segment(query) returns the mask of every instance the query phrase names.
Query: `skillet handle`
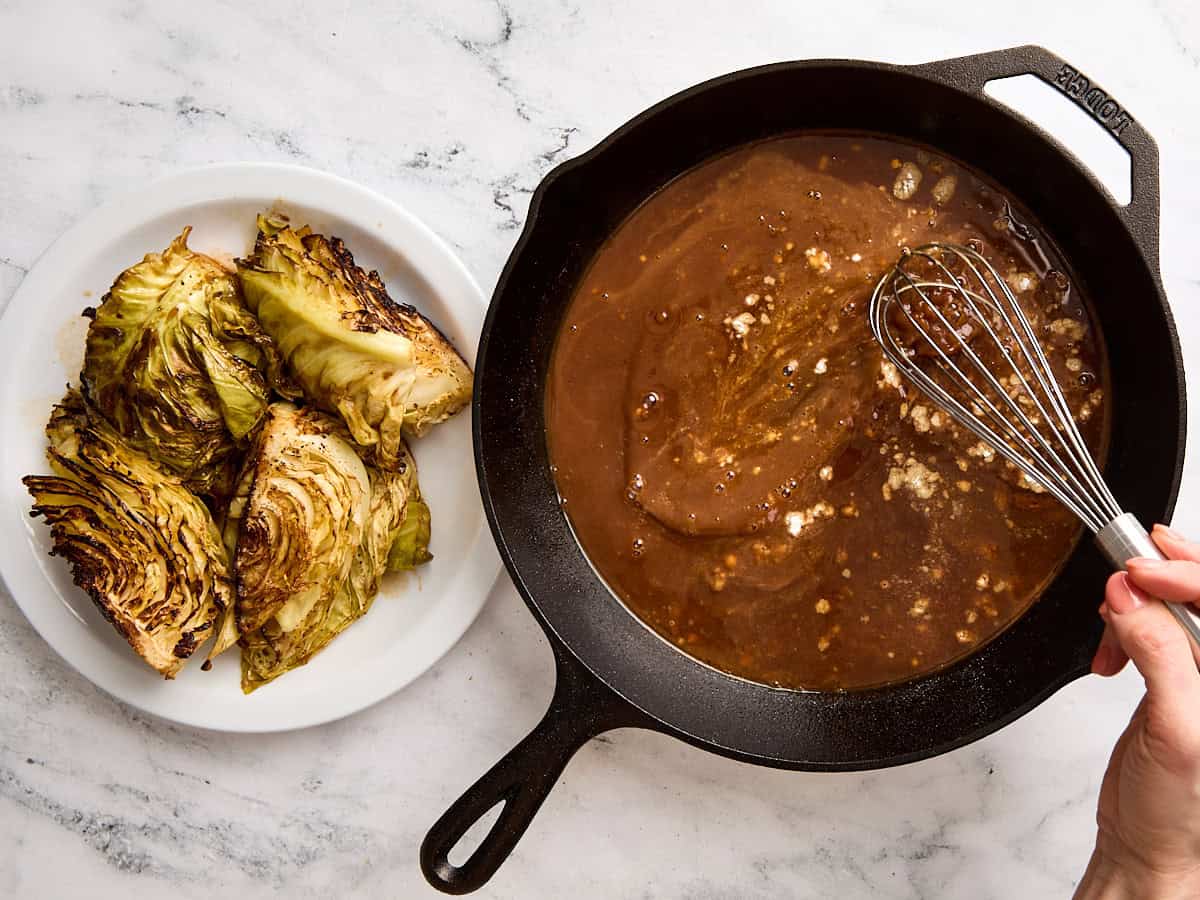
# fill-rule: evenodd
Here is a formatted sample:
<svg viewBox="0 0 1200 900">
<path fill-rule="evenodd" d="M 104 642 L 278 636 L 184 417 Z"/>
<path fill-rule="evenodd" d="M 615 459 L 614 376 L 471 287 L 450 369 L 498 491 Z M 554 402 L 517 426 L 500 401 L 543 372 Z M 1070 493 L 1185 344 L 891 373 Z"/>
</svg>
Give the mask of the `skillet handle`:
<svg viewBox="0 0 1200 900">
<path fill-rule="evenodd" d="M 551 705 L 537 727 L 475 783 L 434 823 L 420 847 L 420 866 L 430 885 L 448 894 L 468 894 L 487 882 L 511 853 L 575 752 L 593 737 L 614 728 L 646 724 L 644 716 L 598 680 L 566 650 L 556 647 L 557 681 Z M 449 854 L 466 832 L 497 805 L 503 804 L 500 815 L 472 855 L 461 866 L 450 863 Z"/>
<path fill-rule="evenodd" d="M 1158 149 L 1153 139 L 1128 111 L 1094 81 L 1061 58 L 1040 46 L 1028 45 L 934 62 L 911 67 L 952 86 L 984 96 L 984 88 L 989 81 L 1027 74 L 1036 76 L 1074 102 L 1128 152 L 1131 162 L 1131 184 L 1130 203 L 1118 209 L 1130 231 L 1148 253 L 1157 269 L 1159 249 L 1159 214 L 1160 182 Z"/>
</svg>

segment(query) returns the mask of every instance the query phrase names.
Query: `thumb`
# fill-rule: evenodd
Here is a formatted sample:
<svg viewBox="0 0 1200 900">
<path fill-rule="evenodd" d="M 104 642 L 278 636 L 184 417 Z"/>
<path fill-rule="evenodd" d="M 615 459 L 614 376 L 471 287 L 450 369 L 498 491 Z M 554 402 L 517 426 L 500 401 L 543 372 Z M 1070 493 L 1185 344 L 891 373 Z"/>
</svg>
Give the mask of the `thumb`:
<svg viewBox="0 0 1200 900">
<path fill-rule="evenodd" d="M 1188 722 L 1200 700 L 1200 675 L 1193 657 L 1190 641 L 1163 603 L 1151 598 L 1135 585 L 1125 573 L 1117 573 L 1109 579 L 1105 594 L 1109 622 L 1119 642 L 1143 676 L 1147 689 L 1147 714 L 1153 718 L 1166 722 Z"/>
</svg>

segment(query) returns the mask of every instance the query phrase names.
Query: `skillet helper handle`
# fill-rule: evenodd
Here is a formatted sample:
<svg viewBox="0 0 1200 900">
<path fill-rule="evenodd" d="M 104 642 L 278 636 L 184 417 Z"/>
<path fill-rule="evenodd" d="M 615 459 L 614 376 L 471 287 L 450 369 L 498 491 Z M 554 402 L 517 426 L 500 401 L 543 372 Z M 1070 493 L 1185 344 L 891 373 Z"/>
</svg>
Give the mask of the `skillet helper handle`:
<svg viewBox="0 0 1200 900">
<path fill-rule="evenodd" d="M 1095 534 L 1097 545 L 1116 569 L 1125 570 L 1127 561 L 1136 557 L 1160 559 L 1165 558 L 1133 513 L 1124 513 Z M 1200 646 L 1200 614 L 1192 604 L 1163 601 L 1177 621 L 1194 643 Z"/>
<path fill-rule="evenodd" d="M 511 853 L 575 752 L 591 738 L 614 728 L 641 724 L 640 713 L 601 683 L 565 650 L 556 649 L 557 675 L 555 694 L 545 716 L 529 734 L 462 795 L 432 826 L 420 848 L 420 865 L 427 880 L 437 889 L 448 894 L 466 894 L 479 888 L 489 880 Z M 466 832 L 497 805 L 503 804 L 499 817 L 468 859 L 460 865 L 451 864 L 448 856 Z"/>
<path fill-rule="evenodd" d="M 1077 68 L 1053 53 L 1035 44 L 1016 47 L 918 65 L 911 67 L 954 87 L 970 91 L 985 97 L 984 88 L 990 81 L 1023 75 L 1036 76 L 1075 103 L 1128 152 L 1131 163 L 1131 183 L 1130 202 L 1118 210 L 1130 231 L 1148 253 L 1157 268 L 1159 248 L 1159 215 L 1160 181 L 1158 148 L 1152 137 L 1115 98 Z"/>
</svg>

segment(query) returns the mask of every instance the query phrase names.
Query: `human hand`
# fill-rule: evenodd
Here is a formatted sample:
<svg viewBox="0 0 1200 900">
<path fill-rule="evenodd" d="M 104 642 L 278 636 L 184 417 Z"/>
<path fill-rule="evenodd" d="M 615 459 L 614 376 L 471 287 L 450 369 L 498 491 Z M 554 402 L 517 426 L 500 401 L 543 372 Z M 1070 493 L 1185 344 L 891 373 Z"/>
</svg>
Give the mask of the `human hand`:
<svg viewBox="0 0 1200 900">
<path fill-rule="evenodd" d="M 1128 572 L 1111 576 L 1100 612 L 1108 627 L 1092 665 L 1095 673 L 1115 676 L 1131 658 L 1146 682 L 1146 693 L 1114 750 L 1101 787 L 1097 817 L 1098 835 L 1092 859 L 1076 893 L 1077 900 L 1107 898 L 1200 898 L 1200 745 L 1200 676 L 1197 651 L 1165 606 L 1153 597 L 1188 603 L 1200 600 L 1200 546 L 1159 525 L 1152 536 L 1168 560 L 1137 559 L 1129 561 Z"/>
</svg>

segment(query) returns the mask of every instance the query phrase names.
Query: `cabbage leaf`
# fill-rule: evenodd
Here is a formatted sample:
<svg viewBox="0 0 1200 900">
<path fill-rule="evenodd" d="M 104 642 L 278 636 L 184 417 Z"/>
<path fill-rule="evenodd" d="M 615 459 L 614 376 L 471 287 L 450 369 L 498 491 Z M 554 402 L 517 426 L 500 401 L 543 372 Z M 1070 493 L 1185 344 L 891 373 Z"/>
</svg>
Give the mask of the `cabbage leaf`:
<svg viewBox="0 0 1200 900">
<path fill-rule="evenodd" d="M 213 259 L 188 249 L 188 227 L 161 253 L 152 253 L 120 274 L 91 316 L 81 377 L 83 394 L 133 447 L 149 455 L 180 476 L 194 492 L 219 498 L 226 494 L 236 466 L 236 446 L 255 428 L 267 408 L 270 386 L 292 396 L 295 392 L 282 375 L 282 360 L 274 344 L 243 304 L 238 279 Z"/>
<path fill-rule="evenodd" d="M 129 447 L 104 418 L 88 406 L 79 393 L 72 390 L 54 409 L 47 428 L 49 462 L 54 476 L 27 476 L 22 480 L 34 499 L 33 515 L 43 517 L 50 526 L 54 554 L 67 559 L 76 584 L 90 595 L 96 606 L 146 663 L 168 679 L 173 678 L 196 649 L 209 638 L 219 615 L 234 603 L 227 555 L 219 531 L 206 506 L 186 488 L 182 480 L 147 456 Z"/>
<path fill-rule="evenodd" d="M 347 575 L 366 523 L 372 487 L 365 467 L 357 455 L 340 422 L 314 409 L 299 409 L 290 403 L 273 403 L 248 453 L 226 521 L 227 543 L 230 530 L 236 530 L 233 558 L 237 590 L 236 615 L 239 634 L 253 632 L 274 618 L 286 629 L 293 628 L 315 606 L 326 606 Z"/>
<path fill-rule="evenodd" d="M 263 329 L 273 336 L 285 358 L 291 374 L 309 399 L 342 418 L 356 443 L 365 448 L 373 465 L 395 469 L 402 455 L 403 433 L 418 436 L 470 403 L 472 372 L 445 336 L 412 306 L 396 303 L 387 293 L 377 272 L 364 273 L 340 239 L 291 228 L 283 218 L 259 216 L 259 231 L 253 255 L 236 263 L 248 307 L 257 315 Z"/>
<path fill-rule="evenodd" d="M 367 613 L 377 596 L 382 579 L 398 546 L 404 544 L 408 549 L 406 558 L 414 565 L 428 558 L 428 533 L 420 537 L 420 529 L 408 525 L 414 494 L 420 507 L 416 465 L 406 444 L 402 442 L 397 470 L 367 466 L 371 489 L 366 524 L 346 577 L 328 603 L 314 604 L 298 622 L 285 621 L 276 616 L 261 628 L 242 637 L 242 688 L 248 693 L 289 671 L 305 664 L 355 621 Z"/>
</svg>

